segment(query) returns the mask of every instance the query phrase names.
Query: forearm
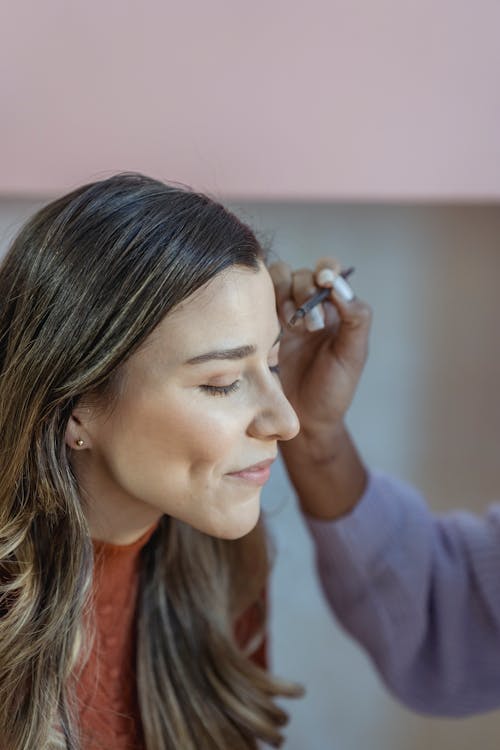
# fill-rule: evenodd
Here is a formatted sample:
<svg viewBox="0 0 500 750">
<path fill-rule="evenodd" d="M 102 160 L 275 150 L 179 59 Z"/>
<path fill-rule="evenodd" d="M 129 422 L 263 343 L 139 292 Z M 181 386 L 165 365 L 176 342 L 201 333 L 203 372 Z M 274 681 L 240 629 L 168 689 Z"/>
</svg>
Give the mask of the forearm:
<svg viewBox="0 0 500 750">
<path fill-rule="evenodd" d="M 297 493 L 302 510 L 310 517 L 327 520 L 332 520 L 350 513 L 362 496 L 367 482 L 367 473 L 353 442 L 344 426 L 323 437 L 301 433 L 291 441 L 281 445 L 281 450 L 288 473 Z"/>
<path fill-rule="evenodd" d="M 498 577 L 500 558 L 500 510 L 497 506 L 485 519 L 461 512 L 440 518 L 433 515 L 420 494 L 403 482 L 376 473 L 371 476 L 362 500 L 348 517 L 332 522 L 307 519 L 315 544 L 319 575 L 326 598 L 342 625 L 368 651 L 390 690 L 408 706 L 422 712 L 443 715 L 463 715 L 500 706 L 500 648 L 500 597 Z"/>
</svg>

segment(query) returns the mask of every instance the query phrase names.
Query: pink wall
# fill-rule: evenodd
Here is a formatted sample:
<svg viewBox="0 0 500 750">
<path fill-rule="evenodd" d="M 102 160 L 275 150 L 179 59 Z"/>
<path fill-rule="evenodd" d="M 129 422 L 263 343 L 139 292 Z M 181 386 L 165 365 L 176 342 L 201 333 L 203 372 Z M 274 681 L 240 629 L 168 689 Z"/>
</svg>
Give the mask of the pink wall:
<svg viewBox="0 0 500 750">
<path fill-rule="evenodd" d="M 500 191 L 500 3 L 496 0 L 313 0 L 302 1 L 169 0 L 11 0 L 0 11 L 0 191 L 6 193 L 53 193 L 116 170 L 137 169 L 234 198 L 377 199 L 499 199 Z"/>
</svg>

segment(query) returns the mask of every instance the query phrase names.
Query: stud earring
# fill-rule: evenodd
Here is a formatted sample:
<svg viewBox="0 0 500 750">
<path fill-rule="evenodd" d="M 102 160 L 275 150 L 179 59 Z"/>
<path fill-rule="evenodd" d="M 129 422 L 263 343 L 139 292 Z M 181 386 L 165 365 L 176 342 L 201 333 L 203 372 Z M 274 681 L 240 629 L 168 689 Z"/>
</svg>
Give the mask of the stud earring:
<svg viewBox="0 0 500 750">
<path fill-rule="evenodd" d="M 83 439 L 79 438 L 75 441 L 78 447 L 82 447 L 84 444 L 84 443 Z"/>
</svg>

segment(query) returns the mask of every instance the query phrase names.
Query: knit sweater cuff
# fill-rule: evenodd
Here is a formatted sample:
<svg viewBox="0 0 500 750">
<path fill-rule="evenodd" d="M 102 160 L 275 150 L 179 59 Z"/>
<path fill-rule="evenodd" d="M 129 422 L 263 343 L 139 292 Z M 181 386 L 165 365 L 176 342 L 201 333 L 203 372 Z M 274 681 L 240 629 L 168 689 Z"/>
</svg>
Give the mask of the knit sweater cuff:
<svg viewBox="0 0 500 750">
<path fill-rule="evenodd" d="M 401 482 L 378 472 L 370 472 L 366 489 L 362 497 L 351 513 L 336 520 L 320 520 L 304 514 L 306 524 L 315 542 L 318 559 L 328 567 L 340 568 L 347 563 L 352 564 L 355 559 L 357 567 L 369 569 L 385 551 L 391 537 L 397 530 L 401 521 L 401 496 L 408 494 L 409 488 Z"/>
</svg>

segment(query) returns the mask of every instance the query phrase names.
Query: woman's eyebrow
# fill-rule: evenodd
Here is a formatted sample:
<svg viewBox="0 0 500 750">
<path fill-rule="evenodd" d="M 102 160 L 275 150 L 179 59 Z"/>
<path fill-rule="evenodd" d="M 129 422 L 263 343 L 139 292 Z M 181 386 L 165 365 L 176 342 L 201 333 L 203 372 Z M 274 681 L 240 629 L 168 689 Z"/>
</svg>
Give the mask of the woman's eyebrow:
<svg viewBox="0 0 500 750">
<path fill-rule="evenodd" d="M 254 345 L 245 345 L 243 346 L 220 350 L 214 350 L 191 358 L 184 363 L 186 364 L 193 365 L 203 363 L 212 360 L 236 360 L 243 359 L 253 354 L 257 351 L 257 347 Z M 280 331 L 272 346 L 274 347 L 282 337 L 283 333 L 283 328 L 280 328 Z"/>
</svg>

